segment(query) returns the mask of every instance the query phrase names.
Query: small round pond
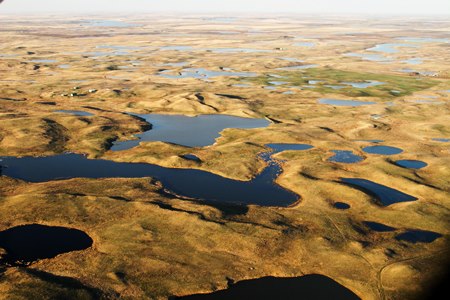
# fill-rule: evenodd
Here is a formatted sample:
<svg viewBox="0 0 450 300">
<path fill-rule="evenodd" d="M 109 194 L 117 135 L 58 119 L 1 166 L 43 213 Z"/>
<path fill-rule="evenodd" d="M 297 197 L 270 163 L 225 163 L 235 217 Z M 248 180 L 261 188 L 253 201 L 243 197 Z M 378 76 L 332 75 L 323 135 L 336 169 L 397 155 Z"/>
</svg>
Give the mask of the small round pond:
<svg viewBox="0 0 450 300">
<path fill-rule="evenodd" d="M 333 206 L 334 208 L 342 210 L 346 210 L 350 208 L 351 206 L 349 204 L 342 202 L 337 202 L 333 204 Z"/>
</svg>

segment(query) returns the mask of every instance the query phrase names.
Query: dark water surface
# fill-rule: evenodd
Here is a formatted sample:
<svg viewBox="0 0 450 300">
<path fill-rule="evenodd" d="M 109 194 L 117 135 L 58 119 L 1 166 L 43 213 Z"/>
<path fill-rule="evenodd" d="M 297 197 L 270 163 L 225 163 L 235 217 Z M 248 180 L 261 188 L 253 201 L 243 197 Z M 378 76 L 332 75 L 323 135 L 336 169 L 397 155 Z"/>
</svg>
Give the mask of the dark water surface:
<svg viewBox="0 0 450 300">
<path fill-rule="evenodd" d="M 389 146 L 385 146 L 380 145 L 376 146 L 371 146 L 363 148 L 363 151 L 367 153 L 373 154 L 388 155 L 392 155 L 399 154 L 403 152 L 403 150 L 399 148 Z"/>
<path fill-rule="evenodd" d="M 151 129 L 135 136 L 140 139 L 136 140 L 114 142 L 111 151 L 117 151 L 126 150 L 138 146 L 141 141 L 161 141 L 191 147 L 202 147 L 214 144 L 216 138 L 220 137 L 220 132 L 227 128 L 235 128 L 244 129 L 261 128 L 269 126 L 270 122 L 265 119 L 255 119 L 224 115 L 202 115 L 194 117 L 179 115 L 149 114 L 144 114 L 140 115 L 134 115 L 144 119 L 153 126 Z"/>
<path fill-rule="evenodd" d="M 435 232 L 419 230 L 409 230 L 396 236 L 395 238 L 400 241 L 406 241 L 412 243 L 430 243 L 443 235 L 440 234 Z"/>
<path fill-rule="evenodd" d="M 380 223 L 368 221 L 364 221 L 363 223 L 372 230 L 378 232 L 389 232 L 394 231 L 397 229 Z"/>
<path fill-rule="evenodd" d="M 351 291 L 330 278 L 322 275 L 313 274 L 300 277 L 285 278 L 269 277 L 241 281 L 231 285 L 228 289 L 215 292 L 208 294 L 200 294 L 181 297 L 173 297 L 170 299 L 201 300 L 248 300 L 252 299 L 265 300 L 273 300 L 277 299 L 288 300 L 327 300 L 331 299 L 346 300 L 361 299 Z"/>
<path fill-rule="evenodd" d="M 0 247 L 4 248 L 7 253 L 0 261 L 11 265 L 27 265 L 37 260 L 41 259 L 52 258 L 60 254 L 73 251 L 83 250 L 88 248 L 92 245 L 93 241 L 87 234 L 80 230 L 62 227 L 40 225 L 38 224 L 29 224 L 10 228 L 0 232 Z"/>
<path fill-rule="evenodd" d="M 421 161 L 415 160 L 399 160 L 395 162 L 395 164 L 401 167 L 406 168 L 415 169 L 419 169 L 423 168 L 427 166 L 427 163 Z"/>
<path fill-rule="evenodd" d="M 285 150 L 306 150 L 313 146 L 301 144 L 269 144 L 274 152 L 265 152 L 261 156 L 268 164 L 265 169 L 250 181 L 241 181 L 230 179 L 205 171 L 193 169 L 187 169 L 167 168 L 155 165 L 142 163 L 123 163 L 98 159 L 92 160 L 77 154 L 67 154 L 44 157 L 25 157 L 21 158 L 11 157 L 2 157 L 1 165 L 3 175 L 31 182 L 43 182 L 61 179 L 78 178 L 112 178 L 116 177 L 133 178 L 153 177 L 162 183 L 165 190 L 175 195 L 207 201 L 234 204 L 255 204 L 263 206 L 278 206 L 285 207 L 293 204 L 299 199 L 298 195 L 277 185 L 274 181 L 282 171 L 281 165 L 271 158 L 272 154 Z"/>
<path fill-rule="evenodd" d="M 417 198 L 386 186 L 367 180 L 363 179 L 355 178 L 342 178 L 341 181 L 346 184 L 355 187 L 364 191 L 376 197 L 383 206 L 388 206 L 396 203 L 403 202 L 416 201 Z"/>
<path fill-rule="evenodd" d="M 351 206 L 349 204 L 342 202 L 335 202 L 333 206 L 338 209 L 342 210 L 346 210 L 350 208 Z"/>
</svg>

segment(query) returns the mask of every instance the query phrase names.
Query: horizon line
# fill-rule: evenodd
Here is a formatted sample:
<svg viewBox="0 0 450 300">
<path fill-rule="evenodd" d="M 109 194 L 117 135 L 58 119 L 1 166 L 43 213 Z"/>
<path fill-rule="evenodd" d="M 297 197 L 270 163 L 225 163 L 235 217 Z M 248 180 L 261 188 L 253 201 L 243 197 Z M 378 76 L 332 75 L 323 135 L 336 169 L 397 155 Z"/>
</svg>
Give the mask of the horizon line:
<svg viewBox="0 0 450 300">
<path fill-rule="evenodd" d="M 229 17 L 232 15 L 237 16 L 254 16 L 258 15 L 263 16 L 271 16 L 275 15 L 288 16 L 293 16 L 297 15 L 306 16 L 357 16 L 363 17 L 376 16 L 392 16 L 415 17 L 445 17 L 450 19 L 450 14 L 440 13 L 396 13 L 374 12 L 367 12 L 363 13 L 353 12 L 302 12 L 277 11 L 269 12 L 229 11 L 224 12 L 218 11 L 187 11 L 189 12 L 164 10 L 158 11 L 143 11 L 139 12 L 129 11 L 112 11 L 108 12 L 102 11 L 77 11 L 73 12 L 67 11 L 40 11 L 36 12 L 28 11 L 23 12 L 15 11 L 10 11 L 2 12 L 0 8 L 0 15 L 47 15 L 52 14 L 65 15 L 72 14 L 73 16 L 88 15 L 135 15 L 158 14 L 162 15 L 164 14 L 177 15 L 181 14 L 186 15 L 195 15 L 199 16 L 204 15 L 219 15 Z"/>
</svg>

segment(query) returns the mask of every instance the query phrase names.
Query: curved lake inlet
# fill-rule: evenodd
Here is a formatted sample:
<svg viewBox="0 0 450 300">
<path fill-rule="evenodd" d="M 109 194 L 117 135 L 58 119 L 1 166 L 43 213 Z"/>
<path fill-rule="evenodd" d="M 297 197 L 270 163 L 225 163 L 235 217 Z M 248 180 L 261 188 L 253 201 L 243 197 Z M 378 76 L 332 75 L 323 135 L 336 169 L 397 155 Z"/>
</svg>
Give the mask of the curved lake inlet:
<svg viewBox="0 0 450 300">
<path fill-rule="evenodd" d="M 48 226 L 36 224 L 30 224 L 14 227 L 0 232 L 0 247 L 6 250 L 6 254 L 0 258 L 0 263 L 4 263 L 10 265 L 27 265 L 39 259 L 46 259 L 55 257 L 60 254 L 73 251 L 83 250 L 88 248 L 92 245 L 93 241 L 87 234 L 80 230 L 69 228 L 53 226 Z"/>
<path fill-rule="evenodd" d="M 394 163 L 397 165 L 404 168 L 415 169 L 419 169 L 423 168 L 427 166 L 427 163 L 421 161 L 415 160 L 399 160 Z"/>
<path fill-rule="evenodd" d="M 328 277 L 321 275 L 314 274 L 300 277 L 283 278 L 271 277 L 265 277 L 257 279 L 247 280 L 241 281 L 231 285 L 228 289 L 215 292 L 208 294 L 199 294 L 181 297 L 172 297 L 169 299 L 198 300 L 223 300 L 230 299 L 237 300 L 260 299 L 328 299 L 351 300 L 361 299 L 350 290 Z"/>
<path fill-rule="evenodd" d="M 399 234 L 394 238 L 399 241 L 404 241 L 412 243 L 430 243 L 437 239 L 438 238 L 442 237 L 442 235 L 438 233 L 430 231 L 418 230 L 409 230 L 407 231 Z"/>
<path fill-rule="evenodd" d="M 399 191 L 377 183 L 368 180 L 356 178 L 341 178 L 341 181 L 346 184 L 361 190 L 370 194 L 376 197 L 383 206 L 388 206 L 395 203 L 415 201 L 417 200 L 417 198 Z"/>
<path fill-rule="evenodd" d="M 318 100 L 318 101 L 320 104 L 324 104 L 336 106 L 347 106 L 354 107 L 368 105 L 373 105 L 377 103 L 375 102 L 368 102 L 352 100 L 342 100 L 336 99 L 323 98 Z"/>
<path fill-rule="evenodd" d="M 265 119 L 254 119 L 223 115 L 202 115 L 194 117 L 189 117 L 180 115 L 147 114 L 139 115 L 132 114 L 143 119 L 152 125 L 151 129 L 143 133 L 134 136 L 139 140 L 121 141 L 114 142 L 111 151 L 117 151 L 126 150 L 138 146 L 141 141 L 161 141 L 191 147 L 202 147 L 214 144 L 216 138 L 220 137 L 220 132 L 227 128 L 249 129 L 266 127 L 271 123 Z"/>
<path fill-rule="evenodd" d="M 359 156 L 352 153 L 352 151 L 340 150 L 331 150 L 336 154 L 328 159 L 328 160 L 333 162 L 346 163 L 355 163 L 359 162 L 363 160 L 363 158 Z"/>
<path fill-rule="evenodd" d="M 388 155 L 392 155 L 399 154 L 403 152 L 403 150 L 399 148 L 388 146 L 376 145 L 378 146 L 369 146 L 362 149 L 364 152 L 372 154 Z"/>
<path fill-rule="evenodd" d="M 183 197 L 213 202 L 236 204 L 254 204 L 264 206 L 275 206 L 286 207 L 291 205 L 300 199 L 298 195 L 281 187 L 274 182 L 282 170 L 281 165 L 270 157 L 274 154 L 286 150 L 300 150 L 311 149 L 311 145 L 269 144 L 274 151 L 262 153 L 261 158 L 268 163 L 267 167 L 250 181 L 242 181 L 230 179 L 205 171 L 192 169 L 167 168 L 151 164 L 137 163 L 122 163 L 104 160 L 91 160 L 81 155 L 73 154 L 68 154 L 45 157 L 25 157 L 21 158 L 9 157 L 2 157 L 2 169 L 3 175 L 31 182 L 44 182 L 54 180 L 74 178 L 111 178 L 115 177 L 134 178 L 152 177 L 160 181 L 167 192 Z"/>
</svg>

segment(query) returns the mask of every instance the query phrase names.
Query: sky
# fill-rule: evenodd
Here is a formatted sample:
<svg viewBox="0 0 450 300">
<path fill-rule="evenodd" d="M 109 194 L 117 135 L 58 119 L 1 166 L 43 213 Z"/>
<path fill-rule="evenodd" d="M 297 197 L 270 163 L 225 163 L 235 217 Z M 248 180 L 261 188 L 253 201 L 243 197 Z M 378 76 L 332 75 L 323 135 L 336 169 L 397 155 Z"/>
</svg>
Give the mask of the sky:
<svg viewBox="0 0 450 300">
<path fill-rule="evenodd" d="M 1 4 L 0 0 L 0 14 L 5 13 L 37 13 L 50 12 L 79 13 L 99 12 L 110 13 L 172 12 L 201 13 L 214 12 L 221 13 L 234 12 L 249 13 L 306 13 L 335 14 L 378 14 L 411 15 L 450 15 L 450 0 L 4 0 Z"/>
</svg>

